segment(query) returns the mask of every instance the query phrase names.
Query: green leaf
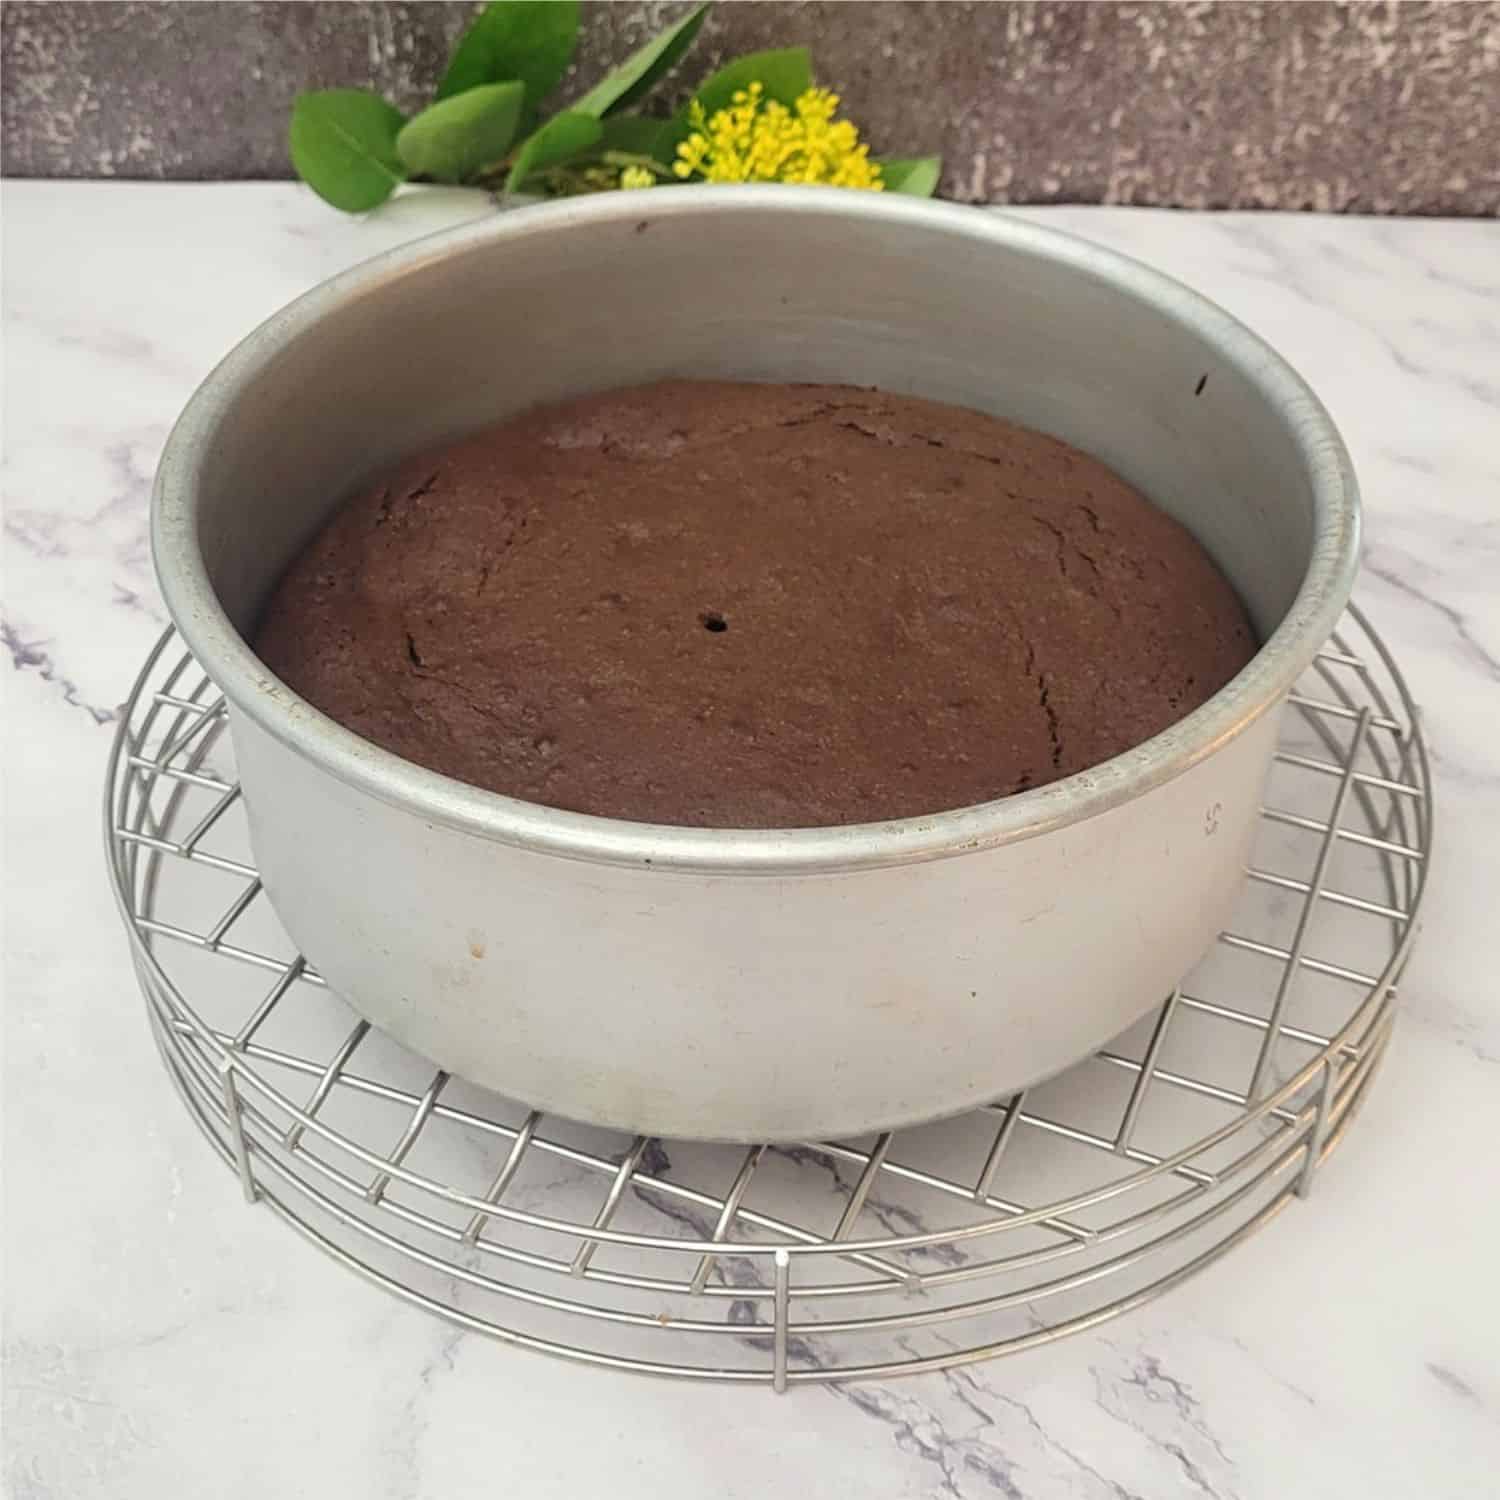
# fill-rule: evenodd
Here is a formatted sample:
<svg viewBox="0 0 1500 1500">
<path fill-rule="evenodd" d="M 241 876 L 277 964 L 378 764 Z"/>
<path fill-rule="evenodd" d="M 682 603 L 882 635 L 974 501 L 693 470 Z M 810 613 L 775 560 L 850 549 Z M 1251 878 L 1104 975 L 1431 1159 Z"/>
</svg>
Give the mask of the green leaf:
<svg viewBox="0 0 1500 1500">
<path fill-rule="evenodd" d="M 611 111 L 625 108 L 644 94 L 677 63 L 691 45 L 706 16 L 710 5 L 704 4 L 697 7 L 676 23 L 640 48 L 570 107 L 574 111 L 603 116 Z"/>
<path fill-rule="evenodd" d="M 401 128 L 396 144 L 401 160 L 411 173 L 450 183 L 464 182 L 485 167 L 500 162 L 514 139 L 524 103 L 525 87 L 521 81 L 483 85 L 435 103 Z"/>
<path fill-rule="evenodd" d="M 765 97 L 791 107 L 799 96 L 812 86 L 812 67 L 809 49 L 801 47 L 748 54 L 731 62 L 714 74 L 700 86 L 694 97 L 708 116 L 731 105 L 733 94 L 754 82 L 762 82 Z"/>
<path fill-rule="evenodd" d="M 578 0 L 494 0 L 480 14 L 460 40 L 436 92 L 438 102 L 486 84 L 518 80 L 525 84 L 527 108 L 533 107 L 561 81 L 571 59 L 578 34 Z"/>
<path fill-rule="evenodd" d="M 673 159 L 676 142 L 675 121 L 636 115 L 615 115 L 604 121 L 601 150 L 649 158 L 668 166 Z"/>
<path fill-rule="evenodd" d="M 572 111 L 557 114 L 531 135 L 520 148 L 504 185 L 505 192 L 510 193 L 518 190 L 527 178 L 590 148 L 602 139 L 605 129 L 594 116 Z"/>
<path fill-rule="evenodd" d="M 407 176 L 395 144 L 406 120 L 396 108 L 372 93 L 354 88 L 300 93 L 295 100 L 289 124 L 290 154 L 297 174 L 324 200 L 345 212 L 362 212 L 380 205 Z"/>
<path fill-rule="evenodd" d="M 926 197 L 931 196 L 938 185 L 942 167 L 942 157 L 887 160 L 880 161 L 882 183 L 886 191 Z"/>
</svg>

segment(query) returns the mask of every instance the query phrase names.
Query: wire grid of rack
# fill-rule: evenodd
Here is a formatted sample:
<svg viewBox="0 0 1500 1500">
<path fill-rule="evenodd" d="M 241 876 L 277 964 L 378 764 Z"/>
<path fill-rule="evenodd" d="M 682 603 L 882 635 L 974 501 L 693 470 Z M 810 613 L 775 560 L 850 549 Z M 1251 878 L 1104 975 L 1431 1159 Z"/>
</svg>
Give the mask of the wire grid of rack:
<svg viewBox="0 0 1500 1500">
<path fill-rule="evenodd" d="M 1026 1349 L 1126 1312 L 1206 1266 L 1303 1194 L 1354 1118 L 1389 1039 L 1399 977 L 1411 948 L 1431 847 L 1427 753 L 1397 665 L 1362 616 L 1352 611 L 1291 698 L 1250 868 L 1231 929 L 1153 1016 L 1056 1080 L 951 1120 L 860 1140 L 749 1148 L 628 1137 L 540 1114 L 444 1074 L 375 1031 L 332 993 L 279 929 L 251 862 L 221 698 L 170 631 L 156 646 L 130 697 L 111 757 L 105 805 L 109 866 L 157 1044 L 184 1102 L 253 1203 L 264 1205 L 346 1266 L 402 1297 L 479 1333 L 580 1361 L 661 1375 L 786 1386 L 931 1369 Z"/>
</svg>

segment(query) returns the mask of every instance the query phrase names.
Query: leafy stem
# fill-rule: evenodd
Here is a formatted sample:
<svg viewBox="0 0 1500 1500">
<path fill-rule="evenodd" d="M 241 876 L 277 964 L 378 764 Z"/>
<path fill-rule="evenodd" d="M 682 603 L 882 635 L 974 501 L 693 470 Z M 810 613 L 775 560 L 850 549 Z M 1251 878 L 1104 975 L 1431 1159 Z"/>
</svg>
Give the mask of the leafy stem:
<svg viewBox="0 0 1500 1500">
<path fill-rule="evenodd" d="M 692 130 L 687 106 L 668 119 L 630 112 L 673 70 L 691 48 L 711 7 L 695 5 L 616 66 L 574 102 L 546 116 L 540 107 L 565 78 L 576 48 L 579 28 L 578 0 L 491 0 L 461 37 L 429 105 L 410 118 L 371 91 L 355 88 L 306 91 L 295 99 L 289 125 L 289 148 L 296 173 L 326 201 L 347 213 L 365 212 L 384 202 L 404 181 L 430 181 L 501 188 L 505 196 L 523 190 L 582 192 L 619 185 L 619 173 L 631 172 L 630 186 L 672 185 L 681 178 L 672 168 Z M 811 60 L 804 47 L 741 56 L 701 82 L 691 99 L 707 118 L 729 105 L 753 84 L 768 99 L 790 109 L 812 86 Z M 883 163 L 886 189 L 928 195 L 937 187 L 940 161 L 929 158 Z"/>
<path fill-rule="evenodd" d="M 669 182 L 674 175 L 669 165 L 646 155 L 619 151 L 609 150 L 602 153 L 600 159 L 604 165 L 623 168 L 629 166 L 640 167 Z"/>
</svg>

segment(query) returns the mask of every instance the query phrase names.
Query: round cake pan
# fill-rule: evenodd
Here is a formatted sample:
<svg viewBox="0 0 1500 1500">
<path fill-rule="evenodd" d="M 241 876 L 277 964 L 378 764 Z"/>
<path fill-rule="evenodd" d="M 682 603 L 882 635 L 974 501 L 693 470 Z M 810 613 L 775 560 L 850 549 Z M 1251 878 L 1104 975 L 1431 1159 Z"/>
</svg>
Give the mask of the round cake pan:
<svg viewBox="0 0 1500 1500">
<path fill-rule="evenodd" d="M 1273 351 L 1222 311 L 1169 279 L 1088 243 L 990 212 L 854 191 L 750 186 L 610 194 L 526 209 L 415 242 L 319 286 L 253 332 L 202 384 L 171 435 L 156 481 L 152 542 L 162 590 L 181 633 L 226 696 L 256 858 L 276 911 L 309 960 L 360 1013 L 453 1073 L 563 1115 L 647 1134 L 752 1141 L 853 1135 L 959 1112 L 1058 1072 L 1159 1003 L 1217 933 L 1235 897 L 1276 735 L 1273 713 L 1346 604 L 1357 562 L 1359 498 L 1345 449 L 1318 399 Z M 545 401 L 669 376 L 849 382 L 980 408 L 1058 435 L 1109 464 L 1192 530 L 1240 591 L 1264 643 L 1247 668 L 1199 709 L 1148 742 L 1091 770 L 1012 798 L 917 818 L 830 828 L 752 831 L 655 826 L 565 812 L 480 791 L 393 756 L 335 724 L 276 680 L 246 644 L 261 605 L 289 560 L 357 483 L 408 453 Z"/>
</svg>

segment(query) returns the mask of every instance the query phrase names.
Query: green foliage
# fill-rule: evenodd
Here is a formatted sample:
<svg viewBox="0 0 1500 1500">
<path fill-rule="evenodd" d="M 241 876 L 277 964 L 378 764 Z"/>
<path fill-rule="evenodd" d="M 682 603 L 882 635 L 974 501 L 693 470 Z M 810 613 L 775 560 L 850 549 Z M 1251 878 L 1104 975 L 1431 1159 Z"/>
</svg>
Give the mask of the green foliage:
<svg viewBox="0 0 1500 1500">
<path fill-rule="evenodd" d="M 936 189 L 941 175 L 942 159 L 935 157 L 884 160 L 880 162 L 882 182 L 885 190 L 915 196 L 930 197 Z"/>
<path fill-rule="evenodd" d="M 635 115 L 614 115 L 605 121 L 601 149 L 605 154 L 616 153 L 655 160 L 662 165 L 670 165 L 677 138 L 676 124 L 674 120 Z"/>
<path fill-rule="evenodd" d="M 425 176 L 444 183 L 462 183 L 502 160 L 516 136 L 524 103 L 525 85 L 519 81 L 483 85 L 435 103 L 401 128 L 396 144 L 402 162 L 413 176 Z"/>
<path fill-rule="evenodd" d="M 590 90 L 573 108 L 600 116 L 626 107 L 637 100 L 676 64 L 693 43 L 710 7 L 704 3 L 634 53 Z"/>
<path fill-rule="evenodd" d="M 578 33 L 578 0 L 492 0 L 460 40 L 436 93 L 439 101 L 487 84 L 520 80 L 525 86 L 525 107 L 532 109 L 561 82 L 573 55 Z"/>
<path fill-rule="evenodd" d="M 576 111 L 565 111 L 555 116 L 530 136 L 516 154 L 504 184 L 506 193 L 517 191 L 530 177 L 580 154 L 600 142 L 604 134 L 604 126 L 592 115 Z"/>
<path fill-rule="evenodd" d="M 544 120 L 538 106 L 561 84 L 573 57 L 579 32 L 578 0 L 491 0 L 460 38 L 431 104 L 410 120 L 388 102 L 363 89 L 333 89 L 302 93 L 294 103 L 288 131 L 295 171 L 327 202 L 350 213 L 378 207 L 405 180 L 421 180 L 556 192 L 590 191 L 618 185 L 622 169 L 629 185 L 676 181 L 670 171 L 677 146 L 689 133 L 687 106 L 668 119 L 629 112 L 680 62 L 694 42 L 711 6 L 698 4 L 637 50 L 574 102 Z M 806 47 L 759 52 L 734 60 L 702 82 L 693 97 L 708 116 L 730 104 L 735 91 L 759 81 L 767 98 L 789 106 L 813 84 L 812 62 Z M 936 158 L 885 161 L 881 172 L 887 190 L 929 196 L 937 185 L 941 162 Z"/>
<path fill-rule="evenodd" d="M 736 91 L 745 89 L 753 82 L 761 82 L 766 99 L 777 101 L 790 108 L 799 96 L 812 87 L 813 77 L 810 52 L 804 47 L 748 54 L 731 62 L 712 75 L 696 91 L 693 101 L 701 105 L 705 114 L 711 116 L 718 110 L 729 107 Z"/>
<path fill-rule="evenodd" d="M 407 175 L 395 144 L 406 121 L 400 112 L 378 96 L 360 89 L 305 92 L 295 100 L 289 128 L 290 153 L 296 171 L 326 202 L 347 212 L 362 212 L 380 205 Z"/>
</svg>

